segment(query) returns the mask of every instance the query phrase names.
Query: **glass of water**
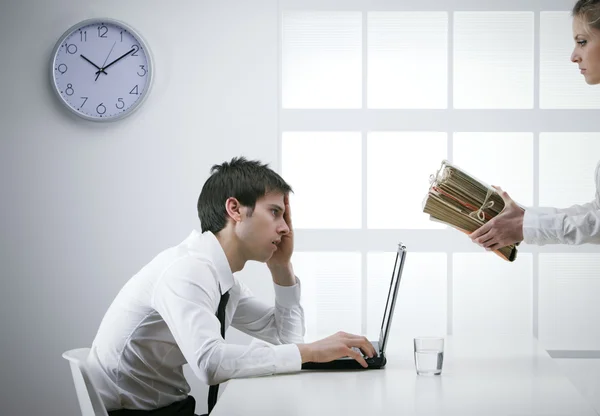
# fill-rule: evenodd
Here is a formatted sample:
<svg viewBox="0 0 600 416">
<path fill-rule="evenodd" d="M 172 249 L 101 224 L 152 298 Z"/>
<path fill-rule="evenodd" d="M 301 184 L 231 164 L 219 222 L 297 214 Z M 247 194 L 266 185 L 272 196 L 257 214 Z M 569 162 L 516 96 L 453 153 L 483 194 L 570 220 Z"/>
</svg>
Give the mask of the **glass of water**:
<svg viewBox="0 0 600 416">
<path fill-rule="evenodd" d="M 440 337 L 419 337 L 414 339 L 414 347 L 415 367 L 418 375 L 440 375 L 442 371 L 444 351 L 444 338 Z"/>
</svg>

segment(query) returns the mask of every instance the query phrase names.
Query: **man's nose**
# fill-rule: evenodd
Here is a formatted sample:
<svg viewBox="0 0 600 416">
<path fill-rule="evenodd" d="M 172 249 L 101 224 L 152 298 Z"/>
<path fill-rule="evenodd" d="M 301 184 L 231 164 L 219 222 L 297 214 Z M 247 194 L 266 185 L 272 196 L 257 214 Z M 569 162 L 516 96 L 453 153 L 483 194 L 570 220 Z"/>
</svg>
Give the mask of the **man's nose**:
<svg viewBox="0 0 600 416">
<path fill-rule="evenodd" d="M 283 235 L 284 235 L 288 234 L 290 230 L 289 227 L 285 222 L 285 220 L 281 226 L 280 225 L 279 233 Z"/>
</svg>

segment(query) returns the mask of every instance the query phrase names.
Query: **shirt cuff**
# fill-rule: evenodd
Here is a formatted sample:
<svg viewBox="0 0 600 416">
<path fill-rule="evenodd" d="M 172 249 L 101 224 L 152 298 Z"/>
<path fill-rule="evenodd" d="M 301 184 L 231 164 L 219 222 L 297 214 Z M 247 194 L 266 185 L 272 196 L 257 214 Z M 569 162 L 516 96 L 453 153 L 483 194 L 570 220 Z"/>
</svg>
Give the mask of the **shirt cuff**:
<svg viewBox="0 0 600 416">
<path fill-rule="evenodd" d="M 301 370 L 302 361 L 301 357 L 300 352 L 296 344 L 286 344 L 282 345 L 278 345 L 274 347 L 276 353 L 275 364 L 275 373 L 283 373 L 296 372 Z"/>
<path fill-rule="evenodd" d="M 523 222 L 523 241 L 528 244 L 535 244 L 536 231 L 538 220 L 537 221 L 539 215 L 533 209 L 527 208 L 524 213 Z"/>
<path fill-rule="evenodd" d="M 292 286 L 281 286 L 274 283 L 275 297 L 277 303 L 285 308 L 292 308 L 297 306 L 300 304 L 301 290 L 300 280 L 296 276 L 296 284 Z"/>
<path fill-rule="evenodd" d="M 543 245 L 550 243 L 559 243 L 560 241 L 559 231 L 554 224 L 556 216 L 543 213 L 535 209 L 526 208 L 523 220 L 523 241 L 528 244 Z"/>
</svg>

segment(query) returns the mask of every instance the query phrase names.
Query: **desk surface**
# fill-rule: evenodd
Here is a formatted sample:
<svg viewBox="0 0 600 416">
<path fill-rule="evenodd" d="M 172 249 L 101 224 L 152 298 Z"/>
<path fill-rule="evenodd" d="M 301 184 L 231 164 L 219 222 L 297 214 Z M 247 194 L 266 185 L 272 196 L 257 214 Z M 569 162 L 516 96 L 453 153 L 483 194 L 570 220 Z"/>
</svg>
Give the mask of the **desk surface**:
<svg viewBox="0 0 600 416">
<path fill-rule="evenodd" d="M 593 409 L 560 370 L 544 350 L 539 347 L 535 339 L 482 337 L 476 338 L 447 337 L 442 376 L 416 376 L 411 351 L 388 352 L 388 364 L 385 369 L 377 370 L 334 372 L 308 371 L 292 374 L 231 380 L 210 416 L 262 415 L 266 416 L 327 415 L 392 415 L 513 416 L 598 416 Z"/>
</svg>

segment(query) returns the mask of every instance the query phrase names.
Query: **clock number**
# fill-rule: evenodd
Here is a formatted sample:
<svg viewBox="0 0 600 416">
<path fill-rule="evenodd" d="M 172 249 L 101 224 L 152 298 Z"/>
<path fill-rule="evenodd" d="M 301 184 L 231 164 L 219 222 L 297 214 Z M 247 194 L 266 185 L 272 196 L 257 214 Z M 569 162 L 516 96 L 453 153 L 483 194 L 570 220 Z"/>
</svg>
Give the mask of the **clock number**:
<svg viewBox="0 0 600 416">
<path fill-rule="evenodd" d="M 66 46 L 66 49 L 67 53 L 71 54 L 75 54 L 77 51 L 78 50 L 76 45 L 74 44 L 68 44 L 64 46 Z"/>
<path fill-rule="evenodd" d="M 87 31 L 80 31 L 80 41 L 83 42 L 87 42 Z"/>
<path fill-rule="evenodd" d="M 65 66 L 64 62 L 63 64 L 60 64 L 57 68 L 58 72 L 60 72 L 62 74 L 66 73 L 68 68 L 66 64 Z"/>
<path fill-rule="evenodd" d="M 120 40 L 122 43 L 123 39 L 123 31 L 120 31 L 120 38 L 121 38 Z"/>
<path fill-rule="evenodd" d="M 119 109 L 123 109 L 125 106 L 125 102 L 124 104 L 123 98 L 119 98 L 117 103 L 116 104 L 116 108 Z"/>
<path fill-rule="evenodd" d="M 98 37 L 103 38 L 107 38 L 108 29 L 107 26 L 103 25 L 102 25 L 98 27 Z"/>
<path fill-rule="evenodd" d="M 104 103 L 100 103 L 97 107 L 96 110 L 98 114 L 102 115 L 106 113 L 106 107 L 102 104 Z"/>
<path fill-rule="evenodd" d="M 136 85 L 129 93 L 129 94 L 134 95 L 139 95 L 138 89 L 138 85 Z"/>
<path fill-rule="evenodd" d="M 141 77 L 142 77 L 146 75 L 147 71 L 145 68 L 145 65 L 139 65 L 139 66 L 143 71 L 144 72 L 142 74 L 140 74 L 138 70 L 137 74 Z"/>
<path fill-rule="evenodd" d="M 72 84 L 68 83 L 67 86 L 66 90 L 65 88 L 65 93 L 69 96 L 73 95 L 74 94 L 74 90 Z"/>
<path fill-rule="evenodd" d="M 88 97 L 79 97 L 84 100 L 80 107 L 83 107 L 88 99 Z"/>
<path fill-rule="evenodd" d="M 134 44 L 133 46 L 132 44 L 132 48 L 136 50 L 130 55 L 133 56 L 138 56 L 137 53 L 139 50 L 140 49 L 139 46 Z"/>
</svg>

